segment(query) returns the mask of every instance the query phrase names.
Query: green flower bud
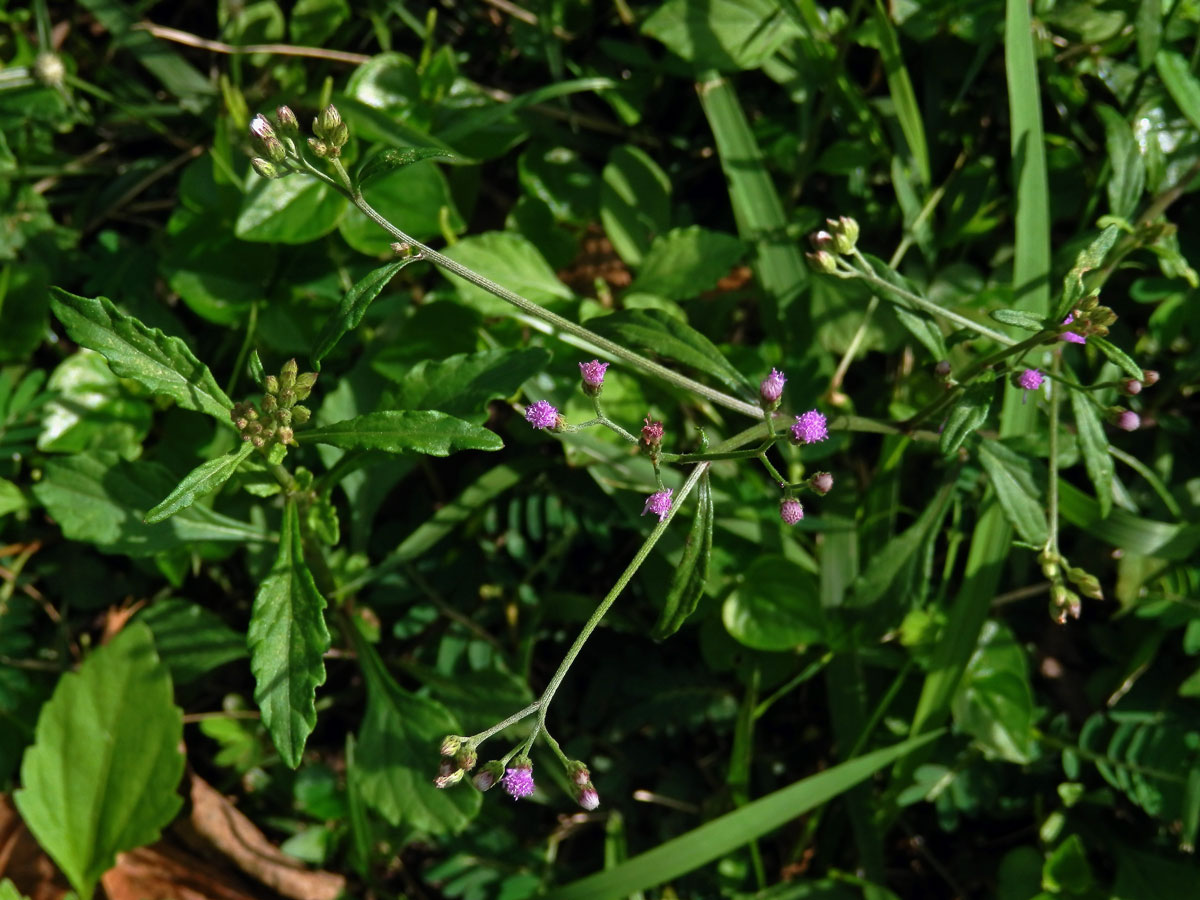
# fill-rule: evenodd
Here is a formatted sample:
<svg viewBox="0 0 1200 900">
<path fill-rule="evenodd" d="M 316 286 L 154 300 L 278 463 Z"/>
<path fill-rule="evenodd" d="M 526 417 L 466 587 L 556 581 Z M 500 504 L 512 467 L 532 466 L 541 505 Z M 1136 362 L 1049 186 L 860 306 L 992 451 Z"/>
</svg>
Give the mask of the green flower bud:
<svg viewBox="0 0 1200 900">
<path fill-rule="evenodd" d="M 286 136 L 293 137 L 297 135 L 299 131 L 299 126 L 298 121 L 293 111 L 287 105 L 282 105 L 277 108 L 277 122 L 280 133 Z"/>
<path fill-rule="evenodd" d="M 294 446 L 298 446 L 294 439 L 294 433 L 290 427 L 284 426 L 278 429 L 276 436 L 279 443 Z"/>
<path fill-rule="evenodd" d="M 291 424 L 292 420 L 292 410 L 285 408 L 281 408 L 276 411 L 275 416 L 277 422 L 281 425 L 286 426 Z"/>
<path fill-rule="evenodd" d="M 282 389 L 289 390 L 293 388 L 296 382 L 298 371 L 298 364 L 294 358 L 287 361 L 280 370 L 279 382 Z"/>
<path fill-rule="evenodd" d="M 854 219 L 841 215 L 837 220 L 828 219 L 827 224 L 833 236 L 833 243 L 838 253 L 847 254 L 854 250 L 859 234 L 859 225 Z"/>
<path fill-rule="evenodd" d="M 281 177 L 283 173 L 271 162 L 258 156 L 251 159 L 251 165 L 259 176 L 263 178 L 270 179 Z"/>
<path fill-rule="evenodd" d="M 464 743 L 464 738 L 457 735 L 446 735 L 442 740 L 439 752 L 442 757 L 453 757 L 458 751 Z"/>
<path fill-rule="evenodd" d="M 290 410 L 292 417 L 293 423 L 297 425 L 302 425 L 307 423 L 311 416 L 310 410 L 303 406 L 295 406 Z"/>
<path fill-rule="evenodd" d="M 327 158 L 330 154 L 330 148 L 324 141 L 309 137 L 308 142 L 310 148 L 315 155 L 320 158 Z"/>
<path fill-rule="evenodd" d="M 252 435 L 250 440 L 254 447 L 261 450 L 265 445 L 266 441 L 261 435 Z"/>
<path fill-rule="evenodd" d="M 331 104 L 324 109 L 314 121 L 313 132 L 317 137 L 325 139 L 331 143 L 335 143 L 335 136 L 339 127 L 343 124 L 336 107 Z"/>
<path fill-rule="evenodd" d="M 296 395 L 294 391 L 290 389 L 282 389 L 277 396 L 279 403 L 286 408 L 292 408 L 296 402 Z"/>
<path fill-rule="evenodd" d="M 287 151 L 277 137 L 272 136 L 263 141 L 263 149 L 270 160 L 275 163 L 283 163 L 287 157 Z"/>
<path fill-rule="evenodd" d="M 442 789 L 452 786 L 462 780 L 465 774 L 463 769 L 458 769 L 451 773 L 444 775 L 440 775 L 434 779 L 434 783 L 437 788 Z"/>
<path fill-rule="evenodd" d="M 837 270 L 837 265 L 836 258 L 830 253 L 824 250 L 820 250 L 814 253 L 806 253 L 805 256 L 813 267 L 819 272 L 826 274 L 834 274 Z"/>
<path fill-rule="evenodd" d="M 277 408 L 277 401 L 275 396 L 268 393 L 263 398 L 261 402 L 264 413 L 273 413 Z"/>
<path fill-rule="evenodd" d="M 274 394 L 278 392 L 279 386 L 278 378 L 274 375 L 266 375 L 264 379 L 264 389 L 267 393 Z"/>
<path fill-rule="evenodd" d="M 477 762 L 477 754 L 474 748 L 469 745 L 464 745 L 455 755 L 454 760 L 461 770 L 468 771 L 474 768 Z"/>
</svg>

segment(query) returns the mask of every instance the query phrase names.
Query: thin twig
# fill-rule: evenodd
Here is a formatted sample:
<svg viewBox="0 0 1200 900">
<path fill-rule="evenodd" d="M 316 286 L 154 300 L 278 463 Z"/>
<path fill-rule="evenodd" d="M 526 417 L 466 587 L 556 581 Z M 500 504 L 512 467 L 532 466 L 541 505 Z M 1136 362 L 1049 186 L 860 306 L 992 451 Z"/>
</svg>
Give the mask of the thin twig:
<svg viewBox="0 0 1200 900">
<path fill-rule="evenodd" d="M 144 21 L 134 25 L 132 29 L 148 31 L 154 37 L 173 42 L 214 52 L 234 55 L 258 53 L 316 58 L 356 65 L 360 65 L 372 59 L 370 55 L 320 48 L 276 43 L 262 44 L 233 45 L 223 42 L 202 38 L 194 34 L 148 21 Z"/>
</svg>

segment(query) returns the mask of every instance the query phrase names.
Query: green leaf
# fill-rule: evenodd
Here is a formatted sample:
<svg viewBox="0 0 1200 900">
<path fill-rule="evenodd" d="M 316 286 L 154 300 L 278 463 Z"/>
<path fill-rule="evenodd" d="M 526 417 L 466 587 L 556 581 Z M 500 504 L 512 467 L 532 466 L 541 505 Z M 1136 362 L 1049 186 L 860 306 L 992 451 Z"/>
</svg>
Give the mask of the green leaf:
<svg viewBox="0 0 1200 900">
<path fill-rule="evenodd" d="M 401 269 L 418 259 L 414 256 L 393 261 L 375 269 L 355 284 L 343 298 L 336 313 L 327 320 L 313 347 L 312 356 L 314 366 L 319 372 L 321 362 L 343 337 L 359 324 L 370 305 L 382 290 Z"/>
<path fill-rule="evenodd" d="M 263 179 L 255 176 L 245 196 L 235 224 L 235 236 L 245 241 L 290 244 L 301 244 L 313 241 L 333 231 L 347 208 L 348 200 L 327 183 L 311 177 L 298 174 L 275 179 Z"/>
<path fill-rule="evenodd" d="M 411 366 L 376 359 L 372 368 L 399 383 L 389 405 L 409 410 L 438 410 L 456 416 L 467 418 L 477 414 L 489 400 L 511 396 L 530 378 L 542 371 L 551 359 L 550 352 L 538 346 L 514 350 L 491 350 L 470 354 L 457 354 L 438 360 L 425 360 Z"/>
<path fill-rule="evenodd" d="M 116 376 L 100 354 L 85 348 L 63 359 L 53 371 L 45 387 L 52 397 L 42 410 L 42 427 L 37 439 L 38 449 L 46 452 L 69 453 L 95 449 L 112 450 L 129 459 L 137 458 L 142 452 L 142 443 L 152 424 L 152 408 L 148 397 L 132 395 L 128 385 Z"/>
<path fill-rule="evenodd" d="M 1172 50 L 1162 49 L 1155 55 L 1155 65 L 1159 75 L 1168 92 L 1178 107 L 1194 128 L 1200 129 L 1200 80 L 1192 72 L 1188 59 L 1182 54 Z"/>
<path fill-rule="evenodd" d="M 966 668 L 952 704 L 955 721 L 991 753 L 1010 762 L 1025 764 L 1034 759 L 1036 744 L 1033 728 L 1035 717 L 1033 690 L 1029 678 L 1029 665 L 1023 648 L 1008 629 L 991 620 L 984 627 L 977 647 Z"/>
<path fill-rule="evenodd" d="M 966 388 L 962 396 L 951 408 L 939 439 L 939 449 L 943 455 L 948 455 L 956 451 L 967 437 L 986 421 L 995 391 L 993 383 L 983 382 L 973 384 Z"/>
<path fill-rule="evenodd" d="M 600 219 L 605 231 L 618 255 L 630 266 L 639 266 L 654 239 L 669 228 L 671 184 L 668 176 L 644 151 L 633 145 L 622 145 L 611 150 L 603 173 L 600 194 Z"/>
<path fill-rule="evenodd" d="M 1111 214 L 1130 221 L 1134 218 L 1146 181 L 1146 165 L 1131 126 L 1118 111 L 1104 104 L 1096 104 L 1096 110 L 1105 127 L 1107 155 L 1112 171 L 1106 186 Z"/>
<path fill-rule="evenodd" d="M 228 627 L 218 616 L 197 604 L 170 598 L 154 602 L 139 613 L 135 620 L 150 626 L 160 659 L 167 667 L 175 684 L 191 683 L 221 664 L 248 656 L 245 636 Z"/>
<path fill-rule="evenodd" d="M 798 33 L 793 23 L 782 15 L 777 5 L 769 0 L 667 0 L 643 23 L 642 32 L 666 45 L 670 50 L 699 68 L 714 68 L 724 71 L 758 68 L 764 64 L 782 44 Z"/>
<path fill-rule="evenodd" d="M 60 526 L 66 538 L 95 544 L 104 552 L 138 556 L 145 556 L 203 541 L 230 542 L 262 542 L 266 537 L 260 530 L 202 507 L 189 506 L 161 525 L 147 525 L 143 520 L 145 513 L 173 489 L 177 480 L 166 468 L 156 463 L 129 462 L 108 451 L 93 451 L 62 459 L 51 459 L 46 464 L 43 480 L 33 488 L 34 494 Z"/>
<path fill-rule="evenodd" d="M 247 363 L 248 373 L 256 385 L 260 387 L 264 384 L 266 374 L 261 359 L 256 349 L 250 352 Z"/>
<path fill-rule="evenodd" d="M 651 634 L 654 638 L 660 640 L 674 634 L 695 610 L 704 591 L 708 576 L 712 556 L 713 504 L 709 473 L 706 469 L 701 479 L 697 493 L 697 511 L 687 538 L 683 554 L 675 569 L 658 621 Z"/>
<path fill-rule="evenodd" d="M 395 453 L 412 451 L 436 456 L 446 456 L 459 450 L 500 450 L 504 443 L 494 432 L 438 411 L 387 410 L 363 415 L 330 425 L 303 432 L 299 437 L 305 442 L 323 443 L 346 449 L 379 450 Z"/>
<path fill-rule="evenodd" d="M 6 479 L 0 477 L 0 519 L 11 513 L 26 509 L 29 504 L 25 496 L 17 485 Z"/>
<path fill-rule="evenodd" d="M 719 349 L 706 337 L 678 318 L 658 310 L 623 310 L 588 320 L 587 325 L 595 332 L 614 341 L 637 348 L 660 357 L 676 361 L 709 375 L 745 397 L 753 392 L 753 388 L 740 371 L 727 361 Z"/>
<path fill-rule="evenodd" d="M 545 900 L 616 900 L 674 879 L 728 854 L 798 818 L 868 779 L 871 775 L 925 745 L 941 733 L 934 732 L 858 757 L 796 782 L 693 829 L 625 862 L 546 893 Z"/>
<path fill-rule="evenodd" d="M 1108 254 L 1120 233 L 1120 228 L 1114 224 L 1104 229 L 1077 257 L 1075 263 L 1064 280 L 1064 295 L 1062 305 L 1058 312 L 1058 320 L 1064 318 L 1077 303 L 1088 294 L 1084 278 L 1087 273 L 1102 266 Z"/>
<path fill-rule="evenodd" d="M 893 310 L 901 324 L 927 349 L 932 357 L 938 360 L 945 359 L 948 355 L 943 334 L 939 325 L 930 314 L 911 305 L 905 295 L 889 292 Z M 913 284 L 885 262 L 869 254 L 863 254 L 875 273 L 884 280 L 906 292 L 916 294 L 921 293 Z"/>
<path fill-rule="evenodd" d="M 1035 480 L 1031 462 L 1008 446 L 992 440 L 985 439 L 980 442 L 979 458 L 992 483 L 999 501 L 1012 525 L 1026 542 L 1040 546 L 1045 544 L 1048 536 L 1048 528 L 1040 497 L 1040 489 Z"/>
<path fill-rule="evenodd" d="M 809 572 L 782 556 L 763 555 L 756 558 L 746 571 L 738 588 L 724 603 L 722 617 L 727 630 L 737 641 L 755 649 L 773 651 L 790 650 L 822 640 L 826 632 L 826 621 L 821 607 L 817 581 Z"/>
<path fill-rule="evenodd" d="M 290 14 L 288 24 L 291 42 L 300 45 L 319 46 L 336 31 L 350 16 L 350 8 L 345 0 L 298 0 Z"/>
<path fill-rule="evenodd" d="M 573 296 L 569 288 L 558 279 L 554 271 L 531 242 L 521 235 L 511 232 L 494 231 L 465 238 L 443 251 L 446 256 L 495 282 L 540 305 L 550 305 Z M 514 307 L 483 289 L 463 279 L 443 271 L 465 302 L 487 315 L 509 316 L 514 313 Z"/>
<path fill-rule="evenodd" d="M 1088 895 L 1095 883 L 1083 839 L 1077 834 L 1071 834 L 1047 856 L 1042 872 L 1042 887 L 1057 895 L 1064 894 L 1074 896 Z"/>
<path fill-rule="evenodd" d="M 1086 393 L 1081 391 L 1070 391 L 1071 404 L 1076 424 L 1079 443 L 1088 475 L 1093 484 L 1101 516 L 1107 516 L 1112 509 L 1114 482 L 1114 464 L 1109 452 L 1109 444 L 1100 414 Z"/>
<path fill-rule="evenodd" d="M 1042 331 L 1045 327 L 1044 320 L 1030 313 L 1021 310 L 1000 308 L 989 312 L 989 316 L 998 322 L 1025 330 L 1034 333 Z"/>
<path fill-rule="evenodd" d="M 295 501 L 285 504 L 278 555 L 269 575 L 261 584 L 254 600 L 247 638 L 251 670 L 256 680 L 255 699 L 261 710 L 263 723 L 283 761 L 293 769 L 300 763 L 305 743 L 316 722 L 315 689 L 326 680 L 323 657 L 331 642 L 324 617 L 325 600 L 317 589 L 303 557 L 303 545 Z"/>
<path fill-rule="evenodd" d="M 1148 69 L 1154 64 L 1156 55 L 1160 49 L 1163 35 L 1163 7 L 1162 0 L 1139 0 L 1135 27 L 1136 31 L 1139 69 Z"/>
<path fill-rule="evenodd" d="M 913 87 L 901 53 L 898 37 L 888 12 L 880 0 L 875 1 L 874 15 L 887 82 L 899 124 L 922 184 L 928 186 L 931 181 L 929 156 L 923 123 Z"/>
<path fill-rule="evenodd" d="M 411 147 L 402 149 L 389 149 L 375 155 L 366 161 L 360 169 L 357 176 L 357 183 L 360 188 L 365 187 L 368 182 L 378 177 L 427 159 L 459 160 L 455 154 L 444 149 L 432 147 Z"/>
<path fill-rule="evenodd" d="M 637 277 L 630 288 L 631 292 L 644 292 L 676 300 L 689 299 L 713 288 L 746 253 L 746 245 L 736 237 L 696 226 L 671 230 L 655 239 L 644 259 Z"/>
<path fill-rule="evenodd" d="M 21 767 L 21 787 L 14 799 L 24 821 L 84 900 L 89 899 L 100 876 L 115 864 L 117 854 L 155 841 L 183 804 L 175 790 L 184 770 L 184 756 L 178 751 L 182 736 L 182 711 L 173 705 L 171 676 L 156 654 L 152 634 L 147 626 L 134 622 L 121 631 L 111 642 L 90 654 L 77 671 L 64 674 L 38 719 L 34 744 L 26 751 Z"/>
<path fill-rule="evenodd" d="M 1087 341 L 1098 349 L 1111 361 L 1124 371 L 1129 377 L 1139 380 L 1144 378 L 1143 370 L 1132 358 L 1105 338 L 1098 336 L 1090 336 Z"/>
<path fill-rule="evenodd" d="M 186 475 L 167 497 L 146 513 L 144 520 L 146 524 L 156 524 L 190 506 L 198 500 L 218 490 L 236 471 L 240 465 L 255 449 L 249 442 L 243 442 L 236 449 L 225 455 L 201 464 Z"/>
<path fill-rule="evenodd" d="M 135 318 L 120 313 L 108 298 L 83 298 L 52 287 L 51 308 L 75 342 L 104 356 L 114 374 L 137 381 L 154 393 L 171 397 L 183 408 L 207 413 L 227 425 L 232 404 L 206 366 L 199 362 L 182 339 L 166 336 L 161 330 L 149 328 Z"/>
<path fill-rule="evenodd" d="M 1060 513 L 1065 520 L 1103 541 L 1137 555 L 1172 560 L 1189 560 L 1200 548 L 1200 525 L 1192 523 L 1177 524 L 1157 521 L 1134 515 L 1119 508 L 1113 508 L 1108 515 L 1104 515 L 1098 503 L 1065 480 L 1059 479 Z"/>
<path fill-rule="evenodd" d="M 353 628 L 348 632 L 367 683 L 367 707 L 358 738 L 354 778 L 362 791 L 363 799 L 394 826 L 403 824 L 417 831 L 438 834 L 459 832 L 475 817 L 481 805 L 481 794 L 464 783 L 442 790 L 433 786 L 429 760 L 436 766 L 437 750 L 443 735 L 460 733 L 458 723 L 440 703 L 404 691 L 388 673 L 374 648 Z"/>
<path fill-rule="evenodd" d="M 29 898 L 22 894 L 11 880 L 5 878 L 0 881 L 0 900 L 29 900 Z"/>
</svg>

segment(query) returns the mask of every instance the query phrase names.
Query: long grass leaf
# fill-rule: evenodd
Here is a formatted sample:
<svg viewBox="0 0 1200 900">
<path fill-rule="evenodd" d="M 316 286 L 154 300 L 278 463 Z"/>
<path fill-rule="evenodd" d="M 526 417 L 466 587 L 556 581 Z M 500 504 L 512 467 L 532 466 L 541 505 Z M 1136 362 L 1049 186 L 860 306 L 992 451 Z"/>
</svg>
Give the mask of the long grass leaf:
<svg viewBox="0 0 1200 900">
<path fill-rule="evenodd" d="M 874 13 L 887 82 L 899 124 L 922 184 L 928 187 L 931 180 L 930 162 L 924 126 L 911 81 L 901 53 L 898 37 L 887 11 L 881 0 L 876 0 Z"/>
</svg>

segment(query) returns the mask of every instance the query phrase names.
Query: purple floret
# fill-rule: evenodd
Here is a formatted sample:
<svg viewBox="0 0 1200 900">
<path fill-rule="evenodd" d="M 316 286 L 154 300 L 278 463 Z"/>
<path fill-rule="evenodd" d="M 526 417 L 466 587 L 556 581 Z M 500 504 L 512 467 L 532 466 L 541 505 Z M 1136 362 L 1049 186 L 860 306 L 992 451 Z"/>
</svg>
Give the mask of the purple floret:
<svg viewBox="0 0 1200 900">
<path fill-rule="evenodd" d="M 795 422 L 790 430 L 794 441 L 803 444 L 808 444 L 823 441 L 829 436 L 825 416 L 816 410 L 811 410 L 797 417 Z"/>
<path fill-rule="evenodd" d="M 559 414 L 556 408 L 545 400 L 540 400 L 526 407 L 525 417 L 534 429 L 553 428 L 557 423 Z"/>
</svg>

